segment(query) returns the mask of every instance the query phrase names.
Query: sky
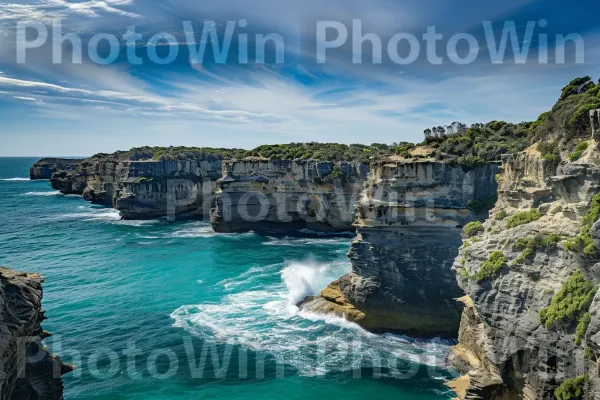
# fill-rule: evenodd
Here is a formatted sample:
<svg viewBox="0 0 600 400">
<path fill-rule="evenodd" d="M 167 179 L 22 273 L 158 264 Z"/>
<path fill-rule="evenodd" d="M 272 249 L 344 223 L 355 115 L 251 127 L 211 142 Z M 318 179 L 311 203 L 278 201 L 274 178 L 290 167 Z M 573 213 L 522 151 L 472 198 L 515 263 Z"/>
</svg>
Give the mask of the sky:
<svg viewBox="0 0 600 400">
<path fill-rule="evenodd" d="M 86 156 L 146 145 L 252 148 L 261 144 L 304 142 L 372 143 L 421 142 L 424 128 L 448 125 L 455 121 L 469 124 L 497 120 L 516 122 L 534 120 L 554 105 L 562 87 L 575 77 L 589 75 L 596 81 L 600 76 L 600 4 L 591 1 L 535 0 L 505 0 L 501 2 L 474 0 L 223 0 L 32 0 L 0 2 L 0 156 Z M 504 57 L 494 58 L 506 27 L 514 26 L 518 45 L 530 49 L 519 58 L 508 44 Z M 440 37 L 432 58 L 423 35 L 432 27 Z M 565 44 L 564 62 L 559 62 L 557 35 L 574 38 Z M 76 34 L 82 48 L 59 41 L 61 35 Z M 220 44 L 231 43 L 220 60 L 213 50 L 214 38 Z M 272 40 L 261 52 L 258 37 L 280 38 L 276 45 Z M 105 38 L 112 35 L 119 40 L 111 47 Z M 167 62 L 158 63 L 174 51 L 178 53 Z M 381 62 L 372 62 L 377 53 L 381 46 Z M 203 29 L 216 35 L 202 38 Z M 381 43 L 361 42 L 362 36 Z M 140 38 L 133 43 L 132 27 Z M 206 53 L 196 53 L 204 43 Z"/>
</svg>

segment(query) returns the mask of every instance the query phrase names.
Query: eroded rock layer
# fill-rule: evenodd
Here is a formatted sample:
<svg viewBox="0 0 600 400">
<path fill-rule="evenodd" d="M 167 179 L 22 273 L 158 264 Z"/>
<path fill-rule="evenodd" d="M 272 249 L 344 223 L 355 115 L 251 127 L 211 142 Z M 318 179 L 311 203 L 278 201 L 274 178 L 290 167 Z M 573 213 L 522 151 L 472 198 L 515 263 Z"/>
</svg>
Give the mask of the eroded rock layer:
<svg viewBox="0 0 600 400">
<path fill-rule="evenodd" d="M 555 389 L 577 378 L 585 394 L 573 398 L 596 399 L 600 397 L 597 357 L 600 352 L 600 296 L 591 297 L 600 281 L 600 265 L 597 258 L 600 241 L 590 245 L 590 237 L 595 237 L 595 228 L 591 228 L 591 235 L 586 235 L 586 225 L 598 217 L 593 210 L 594 195 L 600 192 L 600 172 L 597 144 L 593 143 L 579 161 L 559 164 L 542 156 L 534 146 L 525 152 L 505 157 L 500 178 L 499 199 L 489 218 L 475 236 L 465 241 L 454 264 L 460 286 L 468 294 L 463 300 L 467 305 L 463 312 L 458 343 L 449 358 L 465 375 L 452 384 L 461 399 L 555 399 Z"/>
<path fill-rule="evenodd" d="M 369 170 L 369 166 L 358 162 L 320 162 L 312 160 L 271 160 L 255 158 L 238 161 L 223 161 L 223 176 L 217 183 L 215 207 L 211 211 L 211 222 L 216 232 L 234 232 L 265 229 L 303 229 L 340 231 L 352 229 L 353 210 Z"/>
<path fill-rule="evenodd" d="M 462 226 L 478 217 L 470 208 L 473 202 L 495 195 L 497 186 L 495 179 L 498 168 L 494 163 L 468 171 L 460 167 L 434 161 L 399 161 L 389 160 L 374 164 L 356 209 L 355 225 L 357 233 L 348 255 L 352 262 L 352 272 L 332 284 L 316 298 L 308 299 L 300 304 L 301 308 L 316 312 L 332 312 L 357 322 L 367 328 L 377 331 L 397 331 L 422 336 L 456 336 L 461 312 L 455 300 L 463 294 L 458 286 L 451 266 L 460 246 Z"/>
<path fill-rule="evenodd" d="M 51 355 L 42 347 L 41 340 L 49 334 L 41 328 L 41 322 L 46 318 L 41 308 L 42 290 L 41 285 L 43 278 L 37 274 L 27 274 L 0 267 L 0 398 L 17 400 L 24 399 L 44 399 L 49 400 L 62 399 L 63 387 L 61 375 L 71 371 L 73 367 L 62 363 L 59 357 Z"/>
</svg>

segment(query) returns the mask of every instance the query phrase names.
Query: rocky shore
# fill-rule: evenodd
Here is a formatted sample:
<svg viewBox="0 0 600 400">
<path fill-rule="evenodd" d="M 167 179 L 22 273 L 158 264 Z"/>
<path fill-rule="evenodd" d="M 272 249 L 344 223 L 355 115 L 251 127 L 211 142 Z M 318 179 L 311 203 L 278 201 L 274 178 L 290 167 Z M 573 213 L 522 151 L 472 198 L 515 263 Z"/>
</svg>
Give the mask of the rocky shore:
<svg viewBox="0 0 600 400">
<path fill-rule="evenodd" d="M 8 400 L 33 399 L 60 400 L 63 396 L 63 384 L 60 376 L 73 370 L 73 366 L 62 363 L 59 357 L 49 354 L 40 342 L 51 334 L 42 329 L 41 324 L 46 317 L 41 307 L 43 278 L 39 275 L 18 272 L 0 266 L 0 398 Z"/>
</svg>

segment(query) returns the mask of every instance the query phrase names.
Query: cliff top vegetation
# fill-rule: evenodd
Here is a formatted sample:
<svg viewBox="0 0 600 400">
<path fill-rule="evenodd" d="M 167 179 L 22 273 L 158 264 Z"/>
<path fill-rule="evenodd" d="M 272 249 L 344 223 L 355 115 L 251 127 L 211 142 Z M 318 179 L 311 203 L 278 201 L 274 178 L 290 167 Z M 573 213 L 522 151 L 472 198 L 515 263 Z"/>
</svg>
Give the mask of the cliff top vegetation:
<svg viewBox="0 0 600 400">
<path fill-rule="evenodd" d="M 115 157 L 120 160 L 172 160 L 192 158 L 203 158 L 242 159 L 250 157 L 258 157 L 268 159 L 313 159 L 323 161 L 358 161 L 366 163 L 390 156 L 396 156 L 413 159 L 426 158 L 455 163 L 467 168 L 475 167 L 487 162 L 500 160 L 502 155 L 521 151 L 535 143 L 539 143 L 538 148 L 547 159 L 557 161 L 570 156 L 572 161 L 579 158 L 587 146 L 584 142 L 591 134 L 589 110 L 600 109 L 600 84 L 595 84 L 589 76 L 575 79 L 563 88 L 556 104 L 551 110 L 540 115 L 537 120 L 532 122 L 510 123 L 502 121 L 492 121 L 486 124 L 478 123 L 468 126 L 463 123 L 455 122 L 450 125 L 431 128 L 424 131 L 424 142 L 416 144 L 404 142 L 388 144 L 376 143 L 369 145 L 358 144 L 320 143 L 316 142 L 262 145 L 250 150 L 201 147 L 140 147 L 111 154 L 98 154 L 93 157 Z"/>
</svg>

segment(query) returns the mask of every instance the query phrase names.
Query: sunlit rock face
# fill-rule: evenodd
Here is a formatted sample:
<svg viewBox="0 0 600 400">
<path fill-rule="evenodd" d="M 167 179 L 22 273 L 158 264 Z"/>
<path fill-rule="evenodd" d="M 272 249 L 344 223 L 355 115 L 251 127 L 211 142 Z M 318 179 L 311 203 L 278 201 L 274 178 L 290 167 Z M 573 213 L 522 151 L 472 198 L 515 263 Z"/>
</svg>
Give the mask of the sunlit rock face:
<svg viewBox="0 0 600 400">
<path fill-rule="evenodd" d="M 397 331 L 419 336 L 457 336 L 461 310 L 454 299 L 463 296 L 451 267 L 461 244 L 462 226 L 478 217 L 469 207 L 471 203 L 495 194 L 497 189 L 495 178 L 499 166 L 490 164 L 468 171 L 461 167 L 433 161 L 413 162 L 387 160 L 372 165 L 371 173 L 356 208 L 354 224 L 357 233 L 348 255 L 352 263 L 352 272 L 333 283 L 322 295 L 302 303 L 301 307 L 316 312 L 332 312 L 354 320 L 365 327 L 377 331 Z"/>
<path fill-rule="evenodd" d="M 459 383 L 459 398 L 510 399 L 555 399 L 554 391 L 566 379 L 587 375 L 588 379 L 582 399 L 598 399 L 600 388 L 596 355 L 600 353 L 600 295 L 596 294 L 589 307 L 591 323 L 583 329 L 579 344 L 577 338 L 577 321 L 564 320 L 548 327 L 540 321 L 540 311 L 549 305 L 572 274 L 579 270 L 587 280 L 600 286 L 600 265 L 596 256 L 584 253 L 583 248 L 570 250 L 566 242 L 580 233 L 594 194 L 600 193 L 600 155 L 594 142 L 578 161 L 557 163 L 546 159 L 533 147 L 524 152 L 504 157 L 501 171 L 498 202 L 483 225 L 484 229 L 462 246 L 453 266 L 460 286 L 468 294 L 463 300 L 467 306 L 463 312 L 458 344 L 449 356 L 450 361 L 464 374 Z M 477 275 L 493 252 L 501 252 L 506 261 L 500 270 L 488 279 L 477 280 Z M 538 239 L 554 237 L 556 241 L 544 244 L 540 242 L 527 251 L 516 241 Z M 510 222 L 514 216 L 535 210 L 540 214 L 519 225 Z M 598 238 L 596 222 L 590 232 L 593 239 Z"/>
<path fill-rule="evenodd" d="M 238 161 L 223 161 L 223 176 L 217 183 L 215 206 L 211 211 L 211 222 L 216 232 L 234 232 L 267 229 L 285 230 L 290 229 L 309 229 L 319 231 L 343 231 L 352 229 L 353 211 L 369 170 L 369 166 L 358 162 L 322 162 L 311 160 L 272 160 L 254 158 Z"/>
</svg>

